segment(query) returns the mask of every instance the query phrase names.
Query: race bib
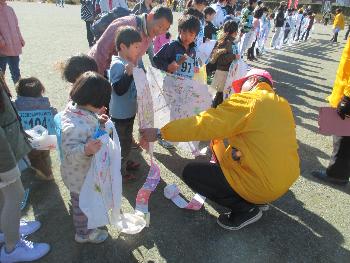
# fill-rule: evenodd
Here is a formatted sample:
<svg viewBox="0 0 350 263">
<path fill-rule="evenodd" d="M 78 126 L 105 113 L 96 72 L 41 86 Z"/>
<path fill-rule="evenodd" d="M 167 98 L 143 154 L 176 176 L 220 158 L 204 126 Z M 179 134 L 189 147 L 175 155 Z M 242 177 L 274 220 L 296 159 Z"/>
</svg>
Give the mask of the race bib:
<svg viewBox="0 0 350 263">
<path fill-rule="evenodd" d="M 21 118 L 21 122 L 24 129 L 27 130 L 31 129 L 36 126 L 40 125 L 44 127 L 48 130 L 49 134 L 52 135 L 56 134 L 55 131 L 55 126 L 52 111 L 50 110 L 34 110 L 32 111 L 19 111 L 18 113 Z"/>
<path fill-rule="evenodd" d="M 192 79 L 194 75 L 195 71 L 195 67 L 197 67 L 197 65 L 196 60 L 190 57 L 188 57 L 186 61 L 181 64 L 179 68 L 175 73 L 175 75 L 176 75 Z M 180 59 L 183 55 L 181 54 L 177 54 L 176 57 L 176 61 L 179 61 Z"/>
</svg>

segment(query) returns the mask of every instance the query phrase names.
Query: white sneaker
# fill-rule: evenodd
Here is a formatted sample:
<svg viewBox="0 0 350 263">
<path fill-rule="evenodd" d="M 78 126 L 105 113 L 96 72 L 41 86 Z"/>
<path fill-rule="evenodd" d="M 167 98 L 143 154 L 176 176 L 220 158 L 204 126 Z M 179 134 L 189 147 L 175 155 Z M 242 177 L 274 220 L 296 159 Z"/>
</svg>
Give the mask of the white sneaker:
<svg viewBox="0 0 350 263">
<path fill-rule="evenodd" d="M 105 230 L 100 229 L 96 228 L 90 233 L 88 237 L 84 238 L 76 234 L 75 237 L 75 241 L 78 243 L 89 243 L 98 244 L 104 242 L 108 237 L 108 232 Z"/>
<path fill-rule="evenodd" d="M 42 224 L 38 221 L 27 221 L 21 220 L 20 223 L 20 227 L 19 231 L 21 236 L 26 236 L 34 233 L 38 230 L 40 229 L 41 225 Z M 0 243 L 4 242 L 4 234 L 0 232 Z"/>
<path fill-rule="evenodd" d="M 5 250 L 5 246 L 2 247 L 0 257 L 0 261 L 3 263 L 24 262 L 38 260 L 44 256 L 49 252 L 50 248 L 49 244 L 43 243 L 34 243 L 30 241 L 24 240 L 26 239 L 21 239 L 17 244 L 15 248 L 12 252 L 8 253 Z"/>
</svg>

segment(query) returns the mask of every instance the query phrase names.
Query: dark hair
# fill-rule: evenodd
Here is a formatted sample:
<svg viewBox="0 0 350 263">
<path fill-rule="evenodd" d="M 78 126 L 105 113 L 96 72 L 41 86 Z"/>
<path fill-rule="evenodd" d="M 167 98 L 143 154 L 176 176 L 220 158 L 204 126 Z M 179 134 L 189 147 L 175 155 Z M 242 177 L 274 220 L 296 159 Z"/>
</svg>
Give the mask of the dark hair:
<svg viewBox="0 0 350 263">
<path fill-rule="evenodd" d="M 165 35 L 166 39 L 170 39 L 171 37 L 171 33 L 169 32 L 168 31 Z"/>
<path fill-rule="evenodd" d="M 70 92 L 70 96 L 71 100 L 81 106 L 90 105 L 97 108 L 100 108 L 109 104 L 111 96 L 111 86 L 109 82 L 101 75 L 95 72 L 90 71 L 84 73 L 77 79 L 72 88 Z"/>
<path fill-rule="evenodd" d="M 257 2 L 257 3 L 259 6 L 264 3 L 262 2 L 264 1 L 259 0 Z"/>
<path fill-rule="evenodd" d="M 62 74 L 62 78 L 67 81 L 71 83 L 73 83 L 78 79 L 80 75 L 88 71 L 93 71 L 97 72 L 98 71 L 98 67 L 94 59 L 84 54 L 79 54 L 69 58 L 63 65 Z"/>
<path fill-rule="evenodd" d="M 34 77 L 29 77 L 27 78 L 21 78 L 16 84 L 16 91 L 18 96 L 29 97 L 40 97 L 45 91 L 45 89 L 43 85 L 40 81 L 40 80 Z"/>
<path fill-rule="evenodd" d="M 190 15 L 184 15 L 179 19 L 178 26 L 178 31 L 187 31 L 196 33 L 196 35 L 199 33 L 200 29 L 200 23 L 199 19 L 194 16 Z"/>
<path fill-rule="evenodd" d="M 264 13 L 263 8 L 259 8 L 255 10 L 254 13 L 254 18 L 258 18 L 259 20 L 263 15 L 263 11 Z"/>
<path fill-rule="evenodd" d="M 338 8 L 336 10 L 337 13 L 341 13 L 342 11 L 342 9 Z"/>
<path fill-rule="evenodd" d="M 257 0 L 249 0 L 248 4 L 249 2 L 249 6 L 252 6 L 255 2 L 256 4 Z"/>
<path fill-rule="evenodd" d="M 268 12 L 268 8 L 266 7 L 262 7 L 263 12 Z"/>
<path fill-rule="evenodd" d="M 221 46 L 231 34 L 238 31 L 238 26 L 237 22 L 233 21 L 234 20 L 229 20 L 224 23 L 221 33 L 219 35 L 217 42 L 217 46 Z"/>
<path fill-rule="evenodd" d="M 165 18 L 171 25 L 173 22 L 173 15 L 171 9 L 167 7 L 160 5 L 153 8 L 150 13 L 154 14 L 154 19 L 157 20 L 163 18 Z"/>
<path fill-rule="evenodd" d="M 123 26 L 125 27 L 121 27 L 117 32 L 115 40 L 116 49 L 119 51 L 120 49 L 120 45 L 123 44 L 127 46 L 125 47 L 131 47 L 129 46 L 135 43 L 143 41 L 142 40 L 140 33 L 134 28 L 129 26 Z"/>
<path fill-rule="evenodd" d="M 205 0 L 189 0 L 186 5 L 186 8 L 190 8 L 191 7 L 195 4 L 202 4 L 207 6 L 208 4 L 209 3 Z"/>
<path fill-rule="evenodd" d="M 205 18 L 208 16 L 212 15 L 213 14 L 217 12 L 212 8 L 213 7 L 208 6 L 203 10 L 203 11 Z"/>
<path fill-rule="evenodd" d="M 186 9 L 183 14 L 184 16 L 188 15 L 193 16 L 199 19 L 199 20 L 203 20 L 204 18 L 204 17 L 203 13 L 199 11 L 193 7 L 189 7 L 191 8 Z"/>
<path fill-rule="evenodd" d="M 272 82 L 268 79 L 262 76 L 257 76 L 257 79 L 258 83 L 264 82 L 271 86 L 272 88 L 273 86 Z"/>
</svg>

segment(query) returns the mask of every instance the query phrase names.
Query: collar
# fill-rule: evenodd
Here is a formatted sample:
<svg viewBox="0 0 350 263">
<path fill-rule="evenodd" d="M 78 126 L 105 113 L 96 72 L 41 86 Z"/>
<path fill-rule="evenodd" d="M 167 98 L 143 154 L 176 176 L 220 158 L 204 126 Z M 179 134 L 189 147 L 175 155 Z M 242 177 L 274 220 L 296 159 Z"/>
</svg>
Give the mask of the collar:
<svg viewBox="0 0 350 263">
<path fill-rule="evenodd" d="M 179 36 L 178 37 L 175 41 L 179 43 L 184 49 L 185 47 L 183 45 L 181 40 Z M 196 46 L 195 42 L 192 42 L 189 46 L 189 50 L 190 50 L 196 47 Z"/>
</svg>

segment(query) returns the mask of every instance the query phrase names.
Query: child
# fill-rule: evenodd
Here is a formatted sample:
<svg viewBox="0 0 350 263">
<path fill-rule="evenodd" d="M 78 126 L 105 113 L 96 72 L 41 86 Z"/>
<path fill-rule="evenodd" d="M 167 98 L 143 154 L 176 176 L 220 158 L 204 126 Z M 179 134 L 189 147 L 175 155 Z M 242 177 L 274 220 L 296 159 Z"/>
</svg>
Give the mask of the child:
<svg viewBox="0 0 350 263">
<path fill-rule="evenodd" d="M 215 108 L 222 103 L 223 99 L 223 91 L 226 80 L 231 63 L 235 60 L 240 58 L 240 55 L 238 51 L 238 48 L 234 41 L 237 34 L 238 28 L 238 24 L 234 21 L 226 21 L 223 27 L 223 31 L 219 36 L 217 43 L 212 55 L 211 63 L 216 63 L 217 67 L 211 86 L 217 91 L 216 95 L 213 102 L 213 107 Z"/>
<path fill-rule="evenodd" d="M 254 34 L 253 25 L 253 13 L 255 8 L 257 4 L 257 0 L 249 0 L 248 5 L 248 6 L 243 9 L 242 12 L 240 25 L 242 26 L 242 31 L 241 31 L 243 34 L 240 45 L 240 53 L 243 57 L 245 50 L 250 47 L 252 43 L 251 38 L 252 40 Z"/>
<path fill-rule="evenodd" d="M 155 54 L 161 49 L 163 45 L 169 43 L 171 40 L 171 36 L 170 32 L 167 32 L 167 33 L 160 35 L 156 37 L 155 38 L 153 42 L 154 48 L 154 52 Z"/>
<path fill-rule="evenodd" d="M 25 222 L 20 222 L 21 213 L 20 208 L 20 204 L 24 196 L 24 189 L 20 178 L 21 174 L 17 162 L 30 152 L 31 147 L 22 128 L 17 114 L 10 100 L 11 96 L 3 75 L 0 71 L 0 164 L 0 215 L 1 221 L 0 242 L 2 246 L 0 254 L 0 262 L 14 262 L 33 261 L 39 259 L 49 252 L 50 246 L 44 243 L 34 243 L 26 240 L 24 236 L 30 235 L 38 230 L 41 225 L 39 221 Z"/>
<path fill-rule="evenodd" d="M 74 84 L 70 92 L 70 96 L 71 100 L 63 112 L 61 117 L 62 133 L 62 152 L 63 156 L 61 164 L 61 170 L 62 178 L 70 193 L 72 205 L 73 222 L 75 227 L 75 241 L 79 243 L 100 243 L 106 240 L 108 236 L 108 231 L 97 228 L 90 230 L 87 227 L 87 217 L 79 207 L 79 195 L 89 169 L 91 164 L 92 157 L 101 147 L 101 141 L 92 139 L 95 132 L 100 126 L 97 114 L 103 106 L 109 103 L 111 95 L 111 87 L 108 81 L 102 76 L 94 72 L 86 72 L 80 76 Z"/>
<path fill-rule="evenodd" d="M 117 131 L 120 140 L 122 160 L 122 167 L 121 171 L 124 184 L 137 178 L 128 171 L 132 170 L 136 170 L 139 168 L 139 164 L 128 159 L 131 150 L 132 140 L 132 136 L 134 121 L 137 109 L 137 92 L 133 77 L 133 69 L 137 64 L 139 49 L 141 38 L 140 34 L 133 27 L 122 27 L 118 32 L 116 38 L 116 49 L 118 52 L 118 56 L 113 56 L 109 73 L 109 80 L 113 88 L 110 104 L 110 115 Z"/>
<path fill-rule="evenodd" d="M 48 97 L 43 97 L 43 93 L 45 92 L 45 89 L 41 82 L 36 78 L 32 77 L 27 78 L 22 78 L 17 82 L 16 86 L 17 98 L 15 102 L 15 105 L 18 111 L 46 110 L 50 111 L 51 115 L 44 118 L 42 122 L 38 117 L 32 125 L 39 124 L 48 128 L 48 124 L 53 122 L 53 117 L 57 112 L 57 110 L 51 107 L 50 102 Z M 39 178 L 43 180 L 54 180 L 53 175 L 50 154 L 50 150 L 37 150 L 33 149 L 28 156 L 31 163 L 32 168 L 36 173 Z M 36 121 L 39 120 L 39 123 Z"/>
<path fill-rule="evenodd" d="M 198 33 L 200 29 L 200 24 L 199 20 L 195 17 L 190 15 L 185 15 L 180 18 L 178 26 L 179 35 L 178 39 L 164 45 L 159 52 L 155 55 L 154 60 L 156 67 L 166 72 L 180 76 L 189 78 L 193 78 L 195 72 L 195 68 L 198 66 L 196 57 L 195 44 L 194 42 Z"/>
<path fill-rule="evenodd" d="M 11 7 L 6 4 L 6 0 L 1 0 L 0 3 L 0 67 L 1 71 L 5 73 L 7 64 L 9 65 L 10 70 L 12 79 L 15 84 L 20 78 L 19 60 L 19 56 L 22 52 L 22 48 L 26 44 L 22 36 L 18 25 L 18 21 L 16 15 L 14 11 Z"/>
<path fill-rule="evenodd" d="M 265 44 L 271 28 L 271 20 L 273 20 L 273 14 L 268 15 L 268 11 L 267 7 L 263 7 L 263 15 L 260 20 L 260 31 L 258 45 L 259 49 L 259 53 L 261 54 L 265 52 Z"/>
<path fill-rule="evenodd" d="M 308 14 L 308 19 L 307 23 L 306 28 L 302 36 L 302 39 L 305 41 L 307 41 L 308 38 L 311 30 L 314 24 L 315 16 L 311 10 Z"/>
<path fill-rule="evenodd" d="M 275 28 L 276 30 L 272 38 L 271 43 L 271 48 L 275 49 L 280 47 L 280 41 L 281 35 L 284 36 L 284 32 L 282 32 L 284 26 L 285 20 L 285 14 L 284 16 L 285 10 L 285 3 L 283 2 L 281 2 L 275 17 Z"/>
<path fill-rule="evenodd" d="M 257 59 L 254 55 L 254 54 L 256 43 L 259 37 L 260 31 L 260 20 L 263 15 L 263 8 L 256 8 L 254 12 L 253 27 L 254 33 L 256 33 L 252 35 L 252 41 L 253 41 L 251 46 L 247 51 L 247 59 L 252 61 L 253 60 L 257 60 Z"/>
<path fill-rule="evenodd" d="M 204 34 L 204 38 L 203 40 L 204 42 L 208 40 L 216 40 L 217 38 L 217 31 L 218 29 L 214 26 L 212 22 L 216 14 L 215 10 L 211 7 L 209 6 L 204 9 L 205 23 Z"/>
<path fill-rule="evenodd" d="M 333 34 L 334 32 L 332 39 L 329 41 L 336 43 L 337 41 L 338 34 L 340 30 L 343 30 L 345 25 L 344 18 L 343 13 L 342 15 L 342 10 L 338 8 L 337 10 L 336 8 L 336 14 L 333 25 Z"/>
</svg>

